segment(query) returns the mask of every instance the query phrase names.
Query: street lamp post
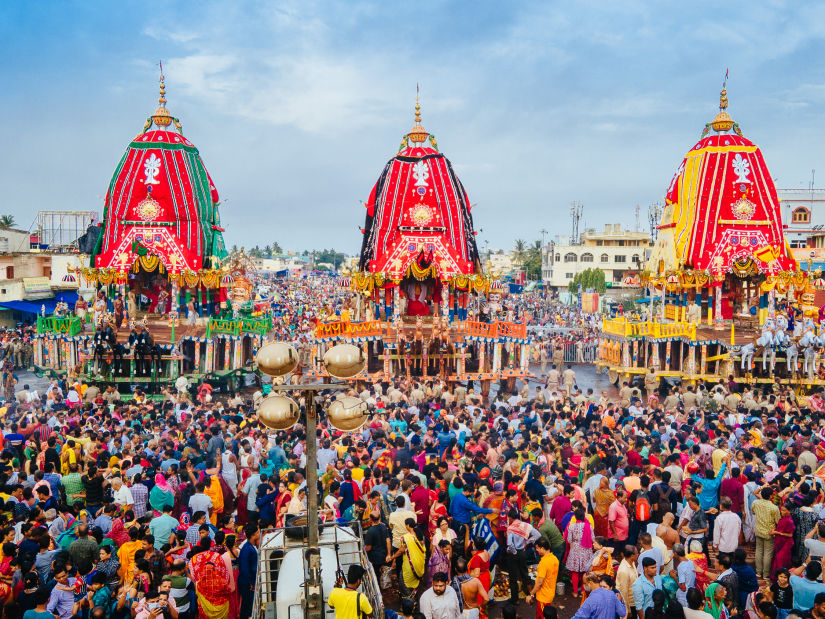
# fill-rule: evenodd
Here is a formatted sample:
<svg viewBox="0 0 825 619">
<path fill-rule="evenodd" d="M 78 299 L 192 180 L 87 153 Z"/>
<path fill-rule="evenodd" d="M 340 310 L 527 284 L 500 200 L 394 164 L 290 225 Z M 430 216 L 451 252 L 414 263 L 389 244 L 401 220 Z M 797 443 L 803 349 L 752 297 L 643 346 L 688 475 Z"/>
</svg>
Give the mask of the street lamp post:
<svg viewBox="0 0 825 619">
<path fill-rule="evenodd" d="M 324 615 L 318 519 L 317 414 L 314 400 L 316 392 L 330 390 L 342 390 L 351 387 L 347 382 L 295 385 L 272 385 L 275 392 L 263 400 L 258 410 L 259 421 L 273 430 L 287 430 L 296 424 L 300 415 L 299 405 L 293 400 L 280 392 L 300 392 L 306 400 L 306 427 L 307 547 L 305 559 L 309 576 L 306 585 L 304 608 L 304 616 L 309 619 L 322 619 Z M 351 344 L 341 344 L 329 349 L 322 360 L 330 376 L 341 379 L 353 378 L 362 370 L 365 362 L 362 349 Z M 256 356 L 256 362 L 261 372 L 274 377 L 286 376 L 297 367 L 298 359 L 297 353 L 289 344 L 274 342 L 261 348 Z M 327 411 L 329 423 L 341 431 L 354 431 L 363 425 L 368 417 L 366 404 L 359 398 L 345 397 L 334 402 Z"/>
</svg>

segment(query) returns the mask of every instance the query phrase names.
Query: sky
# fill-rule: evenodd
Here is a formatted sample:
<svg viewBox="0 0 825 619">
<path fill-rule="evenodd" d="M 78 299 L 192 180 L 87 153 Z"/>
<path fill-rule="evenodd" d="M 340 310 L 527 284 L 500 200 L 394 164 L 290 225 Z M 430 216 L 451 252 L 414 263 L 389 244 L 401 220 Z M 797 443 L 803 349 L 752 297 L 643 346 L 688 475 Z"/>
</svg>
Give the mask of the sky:
<svg viewBox="0 0 825 619">
<path fill-rule="evenodd" d="M 107 185 L 124 150 L 157 105 L 158 61 L 163 60 L 169 110 L 181 120 L 185 135 L 196 144 L 222 198 L 221 214 L 227 245 L 263 246 L 275 242 L 290 250 L 333 248 L 352 254 L 360 247 L 365 201 L 383 167 L 413 123 L 416 83 L 420 88 L 423 125 L 435 136 L 469 193 L 480 247 L 511 249 L 516 238 L 529 242 L 571 232 L 570 204 L 583 203 L 583 228 L 618 222 L 635 229 L 635 206 L 641 205 L 641 228 L 646 231 L 648 205 L 661 200 L 676 168 L 717 110 L 722 81 L 728 68 L 729 112 L 749 138 L 760 145 L 778 188 L 808 187 L 813 169 L 819 170 L 817 186 L 825 185 L 825 3 L 772 2 L 550 1 L 291 2 L 123 1 L 0 3 L 0 51 L 5 60 L 0 105 L 6 131 L 0 152 L 0 212 L 14 215 L 21 228 L 29 228 L 38 210 L 102 210 Z"/>
</svg>

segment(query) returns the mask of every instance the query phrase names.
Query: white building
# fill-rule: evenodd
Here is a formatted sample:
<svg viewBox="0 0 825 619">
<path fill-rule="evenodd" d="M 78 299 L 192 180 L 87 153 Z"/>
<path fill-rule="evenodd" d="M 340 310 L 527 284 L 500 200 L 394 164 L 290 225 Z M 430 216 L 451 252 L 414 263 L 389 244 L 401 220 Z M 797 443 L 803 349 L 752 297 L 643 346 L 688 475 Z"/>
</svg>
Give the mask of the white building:
<svg viewBox="0 0 825 619">
<path fill-rule="evenodd" d="M 549 286 L 559 288 L 567 287 L 576 274 L 590 268 L 598 268 L 604 271 L 606 284 L 613 287 L 621 286 L 625 275 L 638 273 L 646 261 L 651 245 L 649 233 L 623 230 L 621 224 L 616 224 L 606 224 L 603 232 L 590 229 L 581 234 L 581 243 L 572 245 L 568 237 L 557 237 L 556 241 L 544 248 L 542 258 L 542 278 Z"/>
<path fill-rule="evenodd" d="M 808 247 L 808 240 L 811 235 L 825 230 L 825 189 L 777 189 L 781 205 L 781 214 L 785 237 L 792 249 Z"/>
</svg>

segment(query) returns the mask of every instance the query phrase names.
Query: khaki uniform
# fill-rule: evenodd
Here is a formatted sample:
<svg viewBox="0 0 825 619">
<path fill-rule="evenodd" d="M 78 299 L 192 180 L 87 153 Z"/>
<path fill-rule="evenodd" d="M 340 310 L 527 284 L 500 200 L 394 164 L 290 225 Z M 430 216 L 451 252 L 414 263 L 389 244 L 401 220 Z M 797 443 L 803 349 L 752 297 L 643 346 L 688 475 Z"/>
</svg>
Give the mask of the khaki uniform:
<svg viewBox="0 0 825 619">
<path fill-rule="evenodd" d="M 626 385 L 621 388 L 619 393 L 620 399 L 620 405 L 625 408 L 630 405 L 630 399 L 632 395 L 632 389 Z"/>
<path fill-rule="evenodd" d="M 563 380 L 566 391 L 567 389 L 568 395 L 572 392 L 573 386 L 575 383 L 575 373 L 570 367 L 563 372 Z"/>
<path fill-rule="evenodd" d="M 694 407 L 698 407 L 699 399 L 695 392 L 691 391 L 686 391 L 682 396 L 682 401 L 687 411 Z"/>
</svg>

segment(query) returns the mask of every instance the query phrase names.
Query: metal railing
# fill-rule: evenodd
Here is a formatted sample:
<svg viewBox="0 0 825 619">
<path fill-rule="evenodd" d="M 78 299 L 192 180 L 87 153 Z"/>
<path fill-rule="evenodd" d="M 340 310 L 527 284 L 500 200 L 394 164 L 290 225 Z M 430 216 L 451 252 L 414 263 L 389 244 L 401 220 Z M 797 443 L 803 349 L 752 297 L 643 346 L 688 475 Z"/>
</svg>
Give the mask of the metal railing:
<svg viewBox="0 0 825 619">
<path fill-rule="evenodd" d="M 305 540 L 292 539 L 287 536 L 285 528 L 267 528 L 261 530 L 258 548 L 259 560 L 255 584 L 254 600 L 252 616 L 264 619 L 273 619 L 277 618 L 278 583 L 283 559 L 289 551 L 298 550 L 303 552 L 307 547 Z M 364 551 L 363 531 L 359 522 L 353 520 L 346 528 L 335 524 L 325 524 L 324 533 L 319 539 L 319 548 L 332 548 L 337 555 L 337 564 L 345 573 L 348 565 L 359 564 L 365 571 L 360 591 L 367 599 L 373 608 L 372 619 L 384 619 L 384 608 L 378 578 Z M 289 608 L 289 619 L 303 617 L 303 605 L 292 604 Z M 345 540 L 339 536 L 342 531 L 355 536 L 357 549 L 352 550 L 349 537 Z M 276 538 L 280 531 L 280 543 L 273 544 L 273 533 Z M 306 587 L 306 559 L 304 558 L 304 587 Z M 332 615 L 333 611 L 327 608 L 324 600 L 325 614 Z M 323 597 L 328 598 L 330 591 L 322 591 Z M 325 533 L 329 530 L 333 531 L 332 539 Z M 322 564 L 322 572 L 329 567 Z"/>
<path fill-rule="evenodd" d="M 587 343 L 579 347 L 578 343 L 574 342 L 564 342 L 564 363 L 593 363 L 598 357 L 598 342 Z"/>
</svg>

